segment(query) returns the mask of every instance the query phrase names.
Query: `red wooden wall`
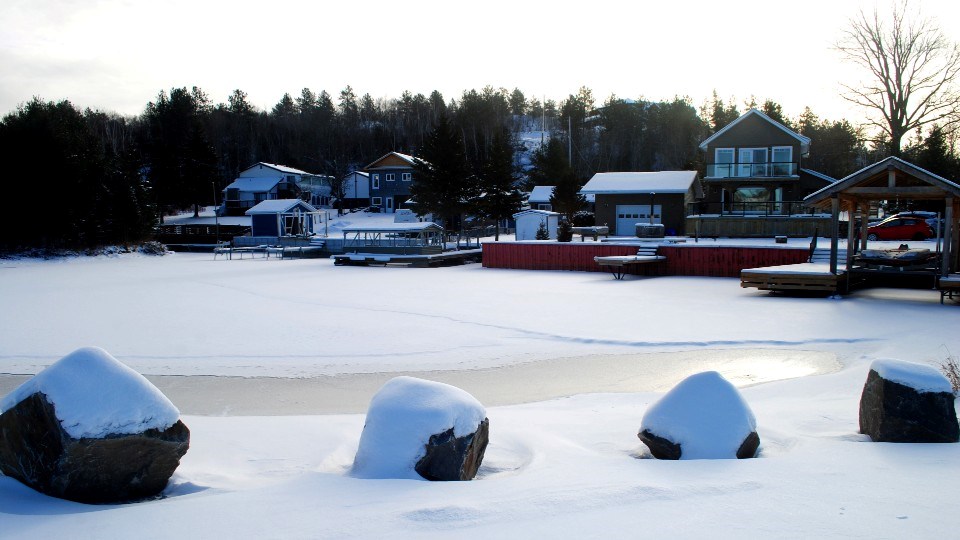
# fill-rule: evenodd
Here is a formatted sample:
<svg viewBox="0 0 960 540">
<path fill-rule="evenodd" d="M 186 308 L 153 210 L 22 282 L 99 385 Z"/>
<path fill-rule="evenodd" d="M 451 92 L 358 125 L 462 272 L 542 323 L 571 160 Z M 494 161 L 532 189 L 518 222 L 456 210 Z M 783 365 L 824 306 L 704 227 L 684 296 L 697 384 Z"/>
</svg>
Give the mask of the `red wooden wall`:
<svg viewBox="0 0 960 540">
<path fill-rule="evenodd" d="M 739 277 L 741 269 L 807 262 L 809 252 L 804 248 L 745 247 L 696 244 L 660 245 L 658 253 L 667 259 L 662 263 L 630 266 L 627 273 L 724 277 Z M 638 246 L 601 243 L 558 243 L 552 242 L 532 243 L 489 242 L 483 244 L 483 267 L 494 268 L 541 270 L 605 271 L 594 262 L 593 256 L 635 255 Z"/>
</svg>

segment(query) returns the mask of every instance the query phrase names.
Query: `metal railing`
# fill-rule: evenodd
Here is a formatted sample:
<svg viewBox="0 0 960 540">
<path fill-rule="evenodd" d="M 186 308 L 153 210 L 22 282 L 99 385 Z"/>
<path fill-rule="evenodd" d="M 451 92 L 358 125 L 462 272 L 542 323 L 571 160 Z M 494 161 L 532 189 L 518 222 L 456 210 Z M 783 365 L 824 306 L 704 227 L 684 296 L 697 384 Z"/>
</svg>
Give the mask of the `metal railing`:
<svg viewBox="0 0 960 540">
<path fill-rule="evenodd" d="M 701 202 L 689 203 L 687 207 L 687 216 L 699 215 L 740 216 L 812 216 L 822 214 L 813 208 L 804 206 L 803 201 L 768 201 L 764 202 Z"/>
<path fill-rule="evenodd" d="M 798 176 L 799 164 L 796 162 L 770 162 L 768 163 L 716 163 L 707 165 L 706 178 L 732 178 L 783 177 Z"/>
</svg>

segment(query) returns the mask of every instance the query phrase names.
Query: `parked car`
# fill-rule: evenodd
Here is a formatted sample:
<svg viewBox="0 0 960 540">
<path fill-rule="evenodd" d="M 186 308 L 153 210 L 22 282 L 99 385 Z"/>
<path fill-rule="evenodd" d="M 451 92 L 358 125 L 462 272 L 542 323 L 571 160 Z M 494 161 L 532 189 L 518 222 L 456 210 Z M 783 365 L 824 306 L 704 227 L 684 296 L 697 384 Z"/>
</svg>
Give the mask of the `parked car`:
<svg viewBox="0 0 960 540">
<path fill-rule="evenodd" d="M 867 240 L 924 240 L 934 236 L 934 231 L 922 217 L 901 217 L 899 214 L 885 219 L 877 224 L 868 227 L 867 232 Z"/>
</svg>

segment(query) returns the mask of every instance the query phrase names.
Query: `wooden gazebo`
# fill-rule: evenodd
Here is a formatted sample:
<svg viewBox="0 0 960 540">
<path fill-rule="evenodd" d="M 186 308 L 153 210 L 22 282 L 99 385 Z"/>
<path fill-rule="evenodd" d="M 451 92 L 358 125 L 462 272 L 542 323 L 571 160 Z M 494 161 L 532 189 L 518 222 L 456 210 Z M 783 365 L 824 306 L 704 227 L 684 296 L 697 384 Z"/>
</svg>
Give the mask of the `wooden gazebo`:
<svg viewBox="0 0 960 540">
<path fill-rule="evenodd" d="M 830 211 L 832 216 L 830 255 L 830 272 L 836 274 L 838 269 L 839 223 L 840 211 L 845 210 L 851 218 L 847 231 L 847 255 L 844 268 L 849 272 L 856 252 L 867 248 L 868 215 L 871 202 L 887 200 L 942 200 L 944 204 L 944 215 L 943 246 L 940 256 L 939 273 L 942 277 L 958 269 L 957 255 L 960 251 L 957 220 L 960 215 L 960 185 L 896 157 L 890 157 L 862 169 L 806 197 L 804 201 L 807 205 Z M 860 217 L 860 242 L 858 247 L 855 241 L 853 220 L 859 211 Z"/>
</svg>

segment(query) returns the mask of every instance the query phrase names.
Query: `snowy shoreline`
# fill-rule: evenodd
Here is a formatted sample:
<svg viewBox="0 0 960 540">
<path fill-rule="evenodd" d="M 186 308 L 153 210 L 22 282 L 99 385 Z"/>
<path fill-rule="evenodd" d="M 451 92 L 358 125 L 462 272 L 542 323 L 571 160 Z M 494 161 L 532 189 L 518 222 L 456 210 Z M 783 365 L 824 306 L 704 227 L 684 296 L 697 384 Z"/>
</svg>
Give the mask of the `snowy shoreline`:
<svg viewBox="0 0 960 540">
<path fill-rule="evenodd" d="M 729 349 L 618 355 L 596 355 L 529 362 L 479 370 L 412 371 L 347 374 L 304 378 L 158 375 L 146 375 L 184 414 L 218 416 L 259 416 L 361 413 L 365 411 L 372 395 L 388 380 L 401 374 L 446 383 L 465 389 L 489 406 L 523 404 L 590 393 L 663 392 L 686 376 L 706 370 L 718 370 L 739 387 L 773 381 L 832 372 L 842 367 L 834 354 L 825 352 L 775 349 Z M 27 379 L 29 375 L 0 375 L 0 397 Z"/>
</svg>

